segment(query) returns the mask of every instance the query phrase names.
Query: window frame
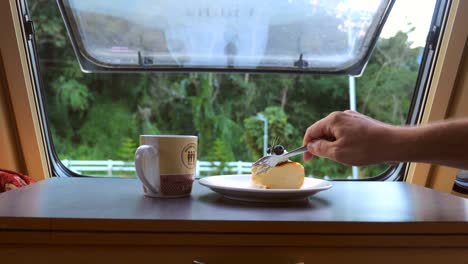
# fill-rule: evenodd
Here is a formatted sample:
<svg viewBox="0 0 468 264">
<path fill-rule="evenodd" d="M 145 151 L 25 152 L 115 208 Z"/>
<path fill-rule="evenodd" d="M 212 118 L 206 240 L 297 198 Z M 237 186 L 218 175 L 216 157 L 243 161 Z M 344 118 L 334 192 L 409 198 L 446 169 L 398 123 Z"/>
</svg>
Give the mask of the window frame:
<svg viewBox="0 0 468 264">
<path fill-rule="evenodd" d="M 2 88 L 9 97 L 5 100 L 11 110 L 11 116 L 10 120 L 0 120 L 0 122 L 7 122 L 6 127 L 13 127 L 11 135 L 7 135 L 0 134 L 0 137 L 7 137 L 3 140 L 14 140 L 11 143 L 17 146 L 17 148 L 7 150 L 7 154 L 13 155 L 16 160 L 16 164 L 11 169 L 21 172 L 30 176 L 36 180 L 41 180 L 49 177 L 53 173 L 49 165 L 51 161 L 46 147 L 45 139 L 45 135 L 42 124 L 42 116 L 38 110 L 38 98 L 36 82 L 33 79 L 33 66 L 31 63 L 31 55 L 26 45 L 26 29 L 21 10 L 20 2 L 16 0 L 9 0 L 7 1 L 0 1 L 0 30 L 3 34 L 0 43 L 0 47 L 1 59 L 3 63 L 2 84 Z"/>
</svg>

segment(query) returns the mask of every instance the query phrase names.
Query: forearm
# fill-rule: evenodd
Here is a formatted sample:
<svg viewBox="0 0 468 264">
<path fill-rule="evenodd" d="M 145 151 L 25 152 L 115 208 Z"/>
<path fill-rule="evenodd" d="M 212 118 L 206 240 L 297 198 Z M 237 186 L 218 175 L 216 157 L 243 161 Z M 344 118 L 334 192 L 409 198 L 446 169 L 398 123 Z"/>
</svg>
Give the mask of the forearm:
<svg viewBox="0 0 468 264">
<path fill-rule="evenodd" d="M 457 120 L 441 122 L 418 127 L 397 127 L 393 129 L 391 139 L 392 144 L 389 148 L 394 149 L 388 152 L 394 154 L 388 158 L 394 161 L 405 161 L 424 162 L 450 166 L 468 170 L 468 119 L 463 120 Z"/>
</svg>

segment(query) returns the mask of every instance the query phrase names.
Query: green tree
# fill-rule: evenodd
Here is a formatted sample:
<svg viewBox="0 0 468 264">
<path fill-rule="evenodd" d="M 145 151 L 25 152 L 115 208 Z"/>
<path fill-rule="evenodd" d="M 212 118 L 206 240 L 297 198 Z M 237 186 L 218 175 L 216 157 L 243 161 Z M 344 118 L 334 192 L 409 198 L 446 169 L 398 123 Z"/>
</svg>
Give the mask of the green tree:
<svg viewBox="0 0 468 264">
<path fill-rule="evenodd" d="M 206 158 L 207 160 L 212 162 L 212 166 L 217 169 L 209 174 L 216 175 L 233 174 L 234 172 L 233 168 L 229 167 L 226 163 L 236 160 L 233 151 L 232 153 L 231 145 L 228 140 L 217 138 L 214 142 Z"/>
<path fill-rule="evenodd" d="M 363 113 L 374 117 L 382 121 L 395 124 L 405 124 L 409 107 L 412 97 L 418 72 L 418 66 L 417 59 L 421 49 L 419 48 L 411 48 L 407 33 L 399 32 L 394 37 L 387 39 L 380 39 L 374 55 L 371 59 L 364 75 L 356 80 L 358 93 L 363 94 L 359 98 L 359 104 L 358 109 Z"/>
<path fill-rule="evenodd" d="M 130 138 L 131 137 L 127 137 L 122 139 L 120 147 L 117 151 L 117 157 L 119 160 L 128 161 L 133 161 L 134 159 L 135 152 L 138 145 L 137 144 L 134 139 Z"/>
<path fill-rule="evenodd" d="M 99 160 L 106 159 L 119 159 L 118 151 L 121 147 L 125 139 L 129 138 L 134 140 L 134 141 L 138 139 L 138 128 L 135 116 L 129 111 L 127 106 L 123 103 L 108 102 L 93 106 L 89 111 L 88 117 L 80 130 L 80 134 L 79 145 L 87 146 L 88 150 L 87 157 L 76 157 L 76 159 L 95 159 Z"/>
<path fill-rule="evenodd" d="M 294 145 L 289 144 L 294 141 L 290 137 L 293 133 L 293 126 L 288 121 L 288 117 L 284 111 L 279 107 L 270 106 L 260 113 L 267 118 L 268 128 L 268 137 L 270 140 L 270 145 L 275 145 L 279 144 L 283 145 L 287 148 Z M 264 123 L 256 116 L 250 116 L 244 120 L 245 134 L 245 141 L 252 154 L 252 160 L 255 160 L 259 158 L 263 155 L 263 127 Z"/>
</svg>

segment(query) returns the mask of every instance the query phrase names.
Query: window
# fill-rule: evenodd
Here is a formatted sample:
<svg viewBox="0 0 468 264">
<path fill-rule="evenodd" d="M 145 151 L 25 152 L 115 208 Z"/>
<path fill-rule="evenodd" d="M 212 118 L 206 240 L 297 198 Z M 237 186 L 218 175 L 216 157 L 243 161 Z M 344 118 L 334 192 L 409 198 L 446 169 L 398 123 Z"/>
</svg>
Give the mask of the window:
<svg viewBox="0 0 468 264">
<path fill-rule="evenodd" d="M 123 70 L 123 71 L 147 69 L 159 70 L 210 71 L 222 70 L 275 71 L 330 73 L 348 73 L 359 74 L 363 68 L 392 4 L 390 0 L 345 1 L 291 0 L 270 1 L 266 0 L 248 1 L 218 1 L 214 2 L 194 1 L 161 1 L 133 0 L 130 8 L 128 1 L 114 1 L 110 2 L 82 0 L 63 0 L 58 2 L 82 68 L 87 71 Z"/>
<path fill-rule="evenodd" d="M 460 170 L 457 176 L 454 186 L 454 190 L 460 193 L 467 194 L 468 194 L 468 171 L 464 170 Z"/>
<path fill-rule="evenodd" d="M 28 6 L 36 28 L 35 37 L 46 114 L 53 147 L 58 161 L 77 175 L 135 177 L 132 165 L 133 156 L 140 134 L 194 134 L 199 136 L 199 161 L 206 161 L 206 170 L 199 171 L 200 176 L 235 173 L 237 161 L 252 162 L 263 153 L 264 121 L 268 127 L 268 143 L 280 143 L 290 150 L 302 144 L 303 133 L 309 125 L 333 111 L 352 108 L 385 122 L 402 125 L 407 122 L 417 84 L 424 72 L 420 70 L 425 54 L 426 40 L 436 1 L 396 1 L 361 77 L 351 77 L 347 75 L 330 75 L 330 61 L 324 61 L 310 68 L 312 72 L 324 74 L 225 73 L 207 72 L 172 73 L 161 72 L 126 72 L 132 67 L 159 67 L 153 57 L 160 53 L 148 53 L 144 46 L 153 43 L 154 32 L 144 39 L 124 38 L 122 34 L 104 30 L 98 22 L 116 20 L 95 15 L 95 24 L 81 27 L 90 31 L 80 32 L 80 26 L 70 24 L 77 54 L 79 44 L 88 54 L 76 57 L 58 7 L 53 0 L 28 0 Z M 241 64 L 230 63 L 225 59 L 217 65 L 212 58 L 201 52 L 192 52 L 204 56 L 187 66 L 204 70 L 223 67 L 227 70 L 258 68 L 288 72 L 294 70 L 301 72 L 304 68 L 293 68 L 298 52 L 286 43 L 278 42 L 278 52 L 283 64 L 273 66 L 266 60 L 259 60 L 257 52 Z M 316 159 L 312 162 L 304 163 L 308 176 L 337 179 L 366 179 L 395 170 L 387 164 L 357 168 L 347 167 L 325 159 Z M 363 35 L 357 34 L 353 60 L 349 58 L 334 62 L 335 72 L 346 69 L 366 56 L 362 48 L 371 42 L 371 32 Z M 64 1 L 65 16 L 73 16 L 78 24 L 88 1 Z M 315 57 L 321 54 L 317 51 L 336 52 L 338 48 L 321 43 L 318 47 L 310 47 Z M 179 63 L 165 61 L 164 67 L 180 67 Z M 84 9 L 71 10 L 67 4 L 75 3 Z M 375 10 L 380 10 L 389 3 L 383 1 Z M 126 69 L 117 73 L 111 73 L 110 68 Z M 131 50 L 133 54 L 129 60 L 123 59 Z M 309 62 L 314 60 L 305 55 L 301 58 Z M 142 31 L 141 27 L 128 27 L 134 30 Z M 117 32 L 123 29 L 116 21 Z M 83 69 L 91 72 L 85 74 L 80 68 L 79 61 Z M 374 33 L 379 31 L 376 23 L 373 29 Z M 307 1 L 312 4 L 323 1 Z M 274 37 L 280 38 L 280 30 Z M 110 50 L 110 57 L 104 56 Z M 146 25 L 143 19 L 139 24 Z M 137 41 L 132 44 L 124 41 Z"/>
</svg>

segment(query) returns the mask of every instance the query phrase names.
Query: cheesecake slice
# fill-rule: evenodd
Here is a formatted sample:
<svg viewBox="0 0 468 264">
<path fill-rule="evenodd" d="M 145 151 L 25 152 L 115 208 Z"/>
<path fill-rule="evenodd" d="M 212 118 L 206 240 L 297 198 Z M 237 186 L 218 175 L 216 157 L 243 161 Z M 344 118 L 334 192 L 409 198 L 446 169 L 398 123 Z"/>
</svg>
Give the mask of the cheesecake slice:
<svg viewBox="0 0 468 264">
<path fill-rule="evenodd" d="M 251 180 L 252 186 L 257 188 L 276 189 L 298 189 L 303 185 L 305 175 L 304 171 L 304 167 L 299 163 L 292 161 L 288 160 L 266 171 L 266 172 L 257 174 L 257 167 L 252 167 L 252 175 Z"/>
</svg>

